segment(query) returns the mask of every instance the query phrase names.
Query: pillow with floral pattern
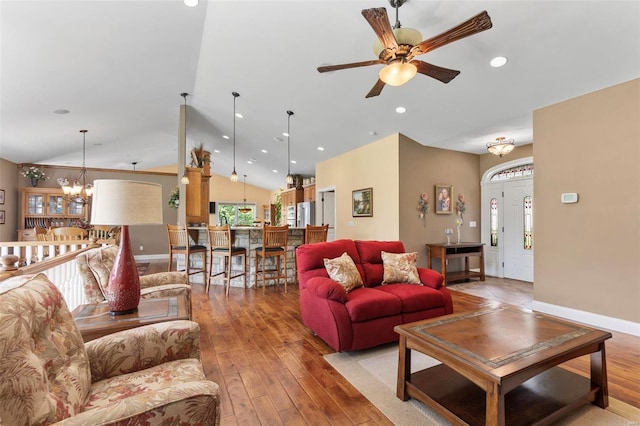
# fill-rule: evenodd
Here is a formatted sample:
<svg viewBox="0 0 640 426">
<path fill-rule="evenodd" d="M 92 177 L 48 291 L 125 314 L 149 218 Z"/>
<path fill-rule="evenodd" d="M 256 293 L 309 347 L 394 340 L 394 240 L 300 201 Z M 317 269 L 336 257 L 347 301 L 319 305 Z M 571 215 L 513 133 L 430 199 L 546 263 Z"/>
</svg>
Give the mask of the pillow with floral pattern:
<svg viewBox="0 0 640 426">
<path fill-rule="evenodd" d="M 325 258 L 324 261 L 325 268 L 330 278 L 342 285 L 347 293 L 358 287 L 362 287 L 363 285 L 362 279 L 352 258 L 345 252 L 340 257 L 332 259 Z"/>
<path fill-rule="evenodd" d="M 383 275 L 383 284 L 398 283 L 422 284 L 420 280 L 416 265 L 417 259 L 417 252 L 407 253 L 390 253 L 383 251 L 381 251 L 384 272 Z"/>
</svg>

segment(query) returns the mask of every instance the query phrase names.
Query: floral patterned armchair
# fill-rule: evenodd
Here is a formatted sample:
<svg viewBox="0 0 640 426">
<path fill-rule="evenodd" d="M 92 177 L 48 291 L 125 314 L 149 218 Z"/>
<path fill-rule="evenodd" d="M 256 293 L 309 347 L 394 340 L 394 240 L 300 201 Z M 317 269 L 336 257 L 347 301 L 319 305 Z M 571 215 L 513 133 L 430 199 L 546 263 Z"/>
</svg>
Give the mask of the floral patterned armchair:
<svg viewBox="0 0 640 426">
<path fill-rule="evenodd" d="M 61 294 L 43 273 L 35 276 L 15 277 L 0 283 L 0 424 L 15 425 L 45 425 L 49 424 L 72 425 L 126 425 L 149 424 L 218 425 L 220 421 L 220 398 L 218 385 L 205 379 L 200 359 L 199 325 L 191 321 L 164 322 L 115 333 L 84 344 L 81 336 Z"/>
<path fill-rule="evenodd" d="M 105 302 L 105 291 L 118 249 L 114 244 L 89 250 L 78 255 L 76 261 L 83 283 L 84 292 L 88 302 L 93 304 Z M 186 272 L 163 272 L 140 276 L 141 298 L 151 298 L 170 297 L 182 294 L 186 297 L 190 318 L 191 314 L 191 287 L 188 283 Z"/>
</svg>

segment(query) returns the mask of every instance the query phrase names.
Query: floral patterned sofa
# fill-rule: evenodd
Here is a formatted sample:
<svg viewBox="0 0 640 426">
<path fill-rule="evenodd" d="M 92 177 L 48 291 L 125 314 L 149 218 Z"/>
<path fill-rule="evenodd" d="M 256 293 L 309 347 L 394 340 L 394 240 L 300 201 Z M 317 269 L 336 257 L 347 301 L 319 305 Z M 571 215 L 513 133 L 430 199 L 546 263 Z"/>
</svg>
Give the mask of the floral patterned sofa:
<svg viewBox="0 0 640 426">
<path fill-rule="evenodd" d="M 343 239 L 336 241 L 301 245 L 296 250 L 300 295 L 299 294 L 302 322 L 336 351 L 349 351 L 363 349 L 399 340 L 393 328 L 397 325 L 453 313 L 453 307 L 451 295 L 443 283 L 443 276 L 435 270 L 415 267 L 417 253 L 406 253 L 403 243 L 399 241 L 364 241 Z M 386 263 L 383 258 L 390 259 Z"/>
<path fill-rule="evenodd" d="M 0 283 L 0 424 L 11 425 L 116 425 L 151 424 L 216 425 L 220 423 L 220 398 L 218 385 L 205 379 L 200 359 L 199 328 L 197 323 L 190 321 L 165 322 L 115 333 L 85 344 L 59 291 L 43 273 L 33 276 L 15 277 Z"/>
<path fill-rule="evenodd" d="M 105 296 L 109 278 L 119 246 L 111 245 L 103 247 L 91 249 L 76 256 L 76 262 L 83 284 L 84 292 L 88 303 L 94 304 L 106 302 Z M 191 313 L 191 287 L 188 283 L 187 274 L 183 272 L 162 272 L 158 273 L 140 276 L 141 298 L 151 298 L 170 297 L 181 294 L 186 297 L 189 309 L 189 317 Z"/>
</svg>

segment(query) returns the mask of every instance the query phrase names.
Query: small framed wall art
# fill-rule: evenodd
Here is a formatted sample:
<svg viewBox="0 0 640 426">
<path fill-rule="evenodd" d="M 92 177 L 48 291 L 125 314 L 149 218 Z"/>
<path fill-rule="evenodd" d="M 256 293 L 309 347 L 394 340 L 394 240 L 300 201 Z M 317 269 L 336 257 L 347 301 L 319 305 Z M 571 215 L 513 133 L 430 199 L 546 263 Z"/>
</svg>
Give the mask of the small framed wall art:
<svg viewBox="0 0 640 426">
<path fill-rule="evenodd" d="M 5 190 L 0 190 L 0 205 L 6 204 L 5 203 Z"/>
<path fill-rule="evenodd" d="M 0 224 L 5 224 L 5 212 L 4 210 L 0 210 Z"/>
<path fill-rule="evenodd" d="M 451 194 L 453 190 L 453 186 L 445 184 L 435 184 L 435 214 L 452 214 L 452 207 Z"/>
<path fill-rule="evenodd" d="M 372 208 L 373 204 L 373 199 L 372 188 L 366 188 L 352 191 L 352 217 L 369 217 L 373 216 L 373 212 Z"/>
</svg>

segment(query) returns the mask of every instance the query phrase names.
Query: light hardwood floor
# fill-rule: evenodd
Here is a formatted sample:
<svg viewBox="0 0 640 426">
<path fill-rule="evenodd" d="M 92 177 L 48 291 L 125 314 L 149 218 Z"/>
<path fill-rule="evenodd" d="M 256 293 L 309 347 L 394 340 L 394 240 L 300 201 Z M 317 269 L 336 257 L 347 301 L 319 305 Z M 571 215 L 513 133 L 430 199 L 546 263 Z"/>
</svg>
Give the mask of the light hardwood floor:
<svg viewBox="0 0 640 426">
<path fill-rule="evenodd" d="M 193 284 L 193 318 L 201 325 L 201 347 L 206 376 L 220 385 L 222 406 L 222 425 L 273 425 L 389 425 L 389 420 L 325 361 L 323 355 L 334 351 L 302 324 L 300 320 L 297 285 L 290 285 L 286 295 L 281 288 L 267 288 L 265 292 L 253 289 L 231 288 L 229 297 L 225 296 L 222 286 L 212 285 L 208 295 L 204 293 L 203 285 Z M 614 332 L 614 337 L 607 342 L 607 362 L 610 396 L 640 408 L 640 338 Z M 521 306 L 530 302 L 532 290 L 528 290 L 526 283 L 489 278 L 483 283 L 465 283 L 456 289 L 456 284 L 451 285 L 455 311 L 469 310 L 509 302 Z M 566 368 L 588 377 L 589 373 L 589 357 L 585 356 L 565 364 Z M 147 269 L 147 273 L 166 271 L 166 263 L 152 262 Z M 483 298 L 462 291 L 485 292 Z"/>
</svg>

